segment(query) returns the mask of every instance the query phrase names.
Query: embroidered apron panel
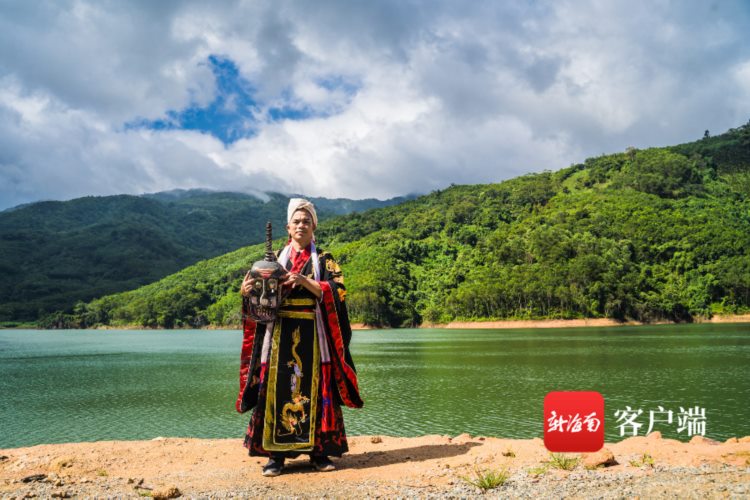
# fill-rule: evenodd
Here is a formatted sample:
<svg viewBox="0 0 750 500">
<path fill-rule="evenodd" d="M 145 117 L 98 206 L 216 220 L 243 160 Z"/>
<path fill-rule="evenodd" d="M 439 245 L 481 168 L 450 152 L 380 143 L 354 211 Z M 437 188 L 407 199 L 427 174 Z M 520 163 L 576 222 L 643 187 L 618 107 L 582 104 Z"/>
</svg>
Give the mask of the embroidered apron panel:
<svg viewBox="0 0 750 500">
<path fill-rule="evenodd" d="M 313 313 L 282 310 L 274 326 L 268 370 L 268 384 L 263 439 L 263 448 L 270 451 L 302 451 L 311 450 L 314 444 L 320 372 L 320 355 L 315 317 Z"/>
</svg>

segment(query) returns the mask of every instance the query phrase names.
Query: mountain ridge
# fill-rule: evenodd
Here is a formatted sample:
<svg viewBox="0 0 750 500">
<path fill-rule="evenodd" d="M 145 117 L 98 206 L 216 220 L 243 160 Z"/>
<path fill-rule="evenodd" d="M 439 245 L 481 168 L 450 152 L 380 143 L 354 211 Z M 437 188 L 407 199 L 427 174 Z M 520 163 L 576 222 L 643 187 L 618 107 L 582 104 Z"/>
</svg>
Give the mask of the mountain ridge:
<svg viewBox="0 0 750 500">
<path fill-rule="evenodd" d="M 333 253 L 344 270 L 348 287 L 347 298 L 352 321 L 381 326 L 407 326 L 465 320 L 611 318 L 620 321 L 687 321 L 716 314 L 743 313 L 750 309 L 750 179 L 750 123 L 717 136 L 677 146 L 628 151 L 596 157 L 560 170 L 525 175 L 496 184 L 454 186 L 396 205 L 334 218 L 322 223 L 316 235 L 321 246 Z M 196 264 L 145 287 L 78 305 L 73 315 L 50 317 L 47 326 L 96 326 L 191 327 L 235 325 L 239 322 L 239 282 L 251 263 L 262 256 L 262 245 L 254 245 Z"/>
<path fill-rule="evenodd" d="M 264 227 L 266 220 L 272 220 L 276 229 L 284 226 L 289 195 L 268 192 L 265 200 L 250 194 L 199 190 L 137 195 L 89 196 L 66 201 L 42 201 L 0 214 L 0 321 L 31 321 L 57 310 L 70 312 L 76 302 L 142 286 L 196 262 L 265 239 Z M 339 214 L 400 202 L 406 197 L 382 201 L 373 199 L 359 200 L 315 198 L 321 206 L 320 215 L 321 221 Z"/>
</svg>

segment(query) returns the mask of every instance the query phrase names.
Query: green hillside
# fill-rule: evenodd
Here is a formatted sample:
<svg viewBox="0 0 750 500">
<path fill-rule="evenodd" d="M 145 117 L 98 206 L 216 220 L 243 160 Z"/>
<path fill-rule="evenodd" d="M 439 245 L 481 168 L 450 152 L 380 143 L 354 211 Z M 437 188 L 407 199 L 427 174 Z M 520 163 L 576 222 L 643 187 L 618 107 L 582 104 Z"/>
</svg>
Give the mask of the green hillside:
<svg viewBox="0 0 750 500">
<path fill-rule="evenodd" d="M 351 319 L 374 325 L 406 326 L 427 322 L 516 318 L 598 318 L 685 321 L 714 314 L 750 311 L 750 124 L 715 137 L 675 147 L 635 150 L 600 157 L 557 171 L 523 176 L 497 184 L 452 187 L 397 205 L 327 220 L 317 231 L 318 242 L 337 257 L 345 273 Z M 246 270 L 263 253 L 259 245 L 196 264 L 143 288 L 78 305 L 73 316 L 48 317 L 48 326 L 138 325 L 156 327 L 235 325 L 239 319 L 239 283 Z"/>
<path fill-rule="evenodd" d="M 55 201 L 35 203 L 0 212 L 0 322 L 29 321 L 58 310 L 71 312 L 74 303 L 152 283 L 202 259 L 219 255 L 234 249 L 264 240 L 264 222 L 270 219 L 281 229 L 286 218 L 287 195 L 272 193 L 264 200 L 245 194 L 191 190 L 167 192 L 141 196 L 87 197 L 63 202 Z M 323 220 L 333 216 L 403 201 L 399 198 L 384 202 L 376 200 L 314 199 L 321 207 L 320 216 Z"/>
</svg>

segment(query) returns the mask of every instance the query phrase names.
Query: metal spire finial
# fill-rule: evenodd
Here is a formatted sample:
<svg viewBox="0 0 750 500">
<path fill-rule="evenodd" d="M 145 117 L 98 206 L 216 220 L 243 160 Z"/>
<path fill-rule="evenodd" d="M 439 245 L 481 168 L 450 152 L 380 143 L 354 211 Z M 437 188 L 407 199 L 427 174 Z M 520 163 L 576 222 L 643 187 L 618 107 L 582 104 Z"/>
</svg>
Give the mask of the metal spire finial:
<svg viewBox="0 0 750 500">
<path fill-rule="evenodd" d="M 271 221 L 267 221 L 266 228 L 266 252 L 264 260 L 270 262 L 274 262 L 277 260 L 275 255 L 273 251 L 272 236 L 272 225 Z"/>
</svg>

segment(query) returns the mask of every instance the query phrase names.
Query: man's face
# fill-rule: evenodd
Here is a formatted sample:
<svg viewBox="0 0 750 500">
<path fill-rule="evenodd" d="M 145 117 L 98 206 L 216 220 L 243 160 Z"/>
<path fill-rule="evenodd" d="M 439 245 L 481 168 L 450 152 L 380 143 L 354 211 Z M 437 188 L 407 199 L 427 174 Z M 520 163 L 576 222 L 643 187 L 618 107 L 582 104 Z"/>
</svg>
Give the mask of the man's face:
<svg viewBox="0 0 750 500">
<path fill-rule="evenodd" d="M 296 242 L 305 246 L 311 241 L 314 229 L 311 215 L 305 210 L 297 210 L 294 213 L 290 222 L 286 226 L 290 236 Z"/>
</svg>

